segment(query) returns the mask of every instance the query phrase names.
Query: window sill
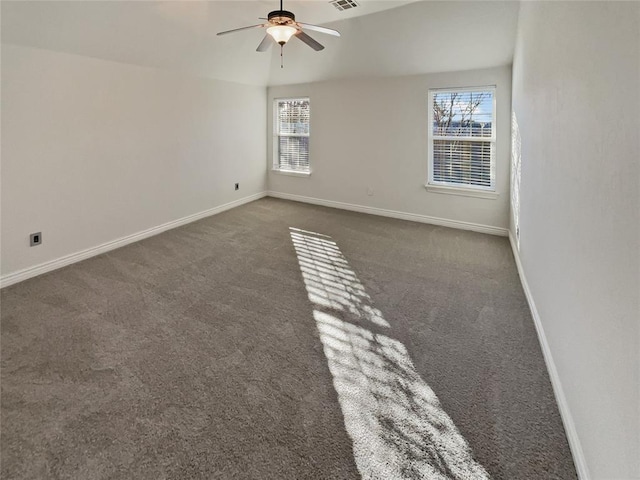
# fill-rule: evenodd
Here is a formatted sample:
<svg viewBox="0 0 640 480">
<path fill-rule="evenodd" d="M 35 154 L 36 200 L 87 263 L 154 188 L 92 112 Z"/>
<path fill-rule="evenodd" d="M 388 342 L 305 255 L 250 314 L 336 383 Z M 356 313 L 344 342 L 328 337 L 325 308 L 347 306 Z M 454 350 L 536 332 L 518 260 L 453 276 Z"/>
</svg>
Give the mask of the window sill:
<svg viewBox="0 0 640 480">
<path fill-rule="evenodd" d="M 311 171 L 306 172 L 296 171 L 287 170 L 271 169 L 272 173 L 283 175 L 301 177 L 308 177 L 311 175 Z"/>
<path fill-rule="evenodd" d="M 454 187 L 438 185 L 432 185 L 426 184 L 425 189 L 429 192 L 463 196 L 487 199 L 497 199 L 500 194 L 494 191 L 478 190 L 466 188 Z"/>
</svg>

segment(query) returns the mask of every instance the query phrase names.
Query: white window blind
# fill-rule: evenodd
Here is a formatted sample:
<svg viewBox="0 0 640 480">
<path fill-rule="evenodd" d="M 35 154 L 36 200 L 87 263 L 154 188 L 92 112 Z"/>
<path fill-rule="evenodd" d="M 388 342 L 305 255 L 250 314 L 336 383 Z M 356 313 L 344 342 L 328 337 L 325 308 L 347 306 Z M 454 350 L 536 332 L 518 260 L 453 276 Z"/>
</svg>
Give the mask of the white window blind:
<svg viewBox="0 0 640 480">
<path fill-rule="evenodd" d="M 297 98 L 295 99 L 276 99 L 274 103 L 274 135 L 274 169 L 283 171 L 310 172 L 309 153 L 310 113 L 310 102 L 308 98 Z"/>
<path fill-rule="evenodd" d="M 486 87 L 479 89 L 463 89 L 431 90 L 429 94 L 430 116 L 429 143 L 429 185 L 435 185 L 495 191 L 495 87 Z"/>
</svg>

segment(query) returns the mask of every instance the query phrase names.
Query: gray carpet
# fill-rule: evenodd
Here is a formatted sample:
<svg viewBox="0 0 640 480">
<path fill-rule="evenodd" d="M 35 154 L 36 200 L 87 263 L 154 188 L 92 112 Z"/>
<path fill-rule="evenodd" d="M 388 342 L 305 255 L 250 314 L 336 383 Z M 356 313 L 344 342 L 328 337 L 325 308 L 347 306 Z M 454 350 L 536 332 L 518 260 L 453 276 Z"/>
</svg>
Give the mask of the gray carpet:
<svg viewBox="0 0 640 480">
<path fill-rule="evenodd" d="M 576 475 L 544 362 L 507 239 L 267 198 L 7 288 L 1 291 L 1 478 L 152 479 L 294 479 L 417 478 L 576 479 Z"/>
</svg>

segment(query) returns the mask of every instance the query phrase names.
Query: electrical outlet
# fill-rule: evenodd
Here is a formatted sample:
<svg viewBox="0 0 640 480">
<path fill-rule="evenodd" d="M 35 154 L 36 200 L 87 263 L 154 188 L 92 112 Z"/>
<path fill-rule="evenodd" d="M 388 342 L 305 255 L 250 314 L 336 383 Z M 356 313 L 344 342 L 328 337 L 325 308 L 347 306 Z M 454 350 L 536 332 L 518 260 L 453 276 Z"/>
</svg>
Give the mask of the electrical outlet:
<svg viewBox="0 0 640 480">
<path fill-rule="evenodd" d="M 236 191 L 239 190 L 239 183 L 235 183 L 235 189 Z"/>
<path fill-rule="evenodd" d="M 372 196 L 374 195 L 374 191 L 373 187 L 368 187 L 367 190 L 367 194 L 368 196 Z"/>
<path fill-rule="evenodd" d="M 40 232 L 36 232 L 38 233 L 34 233 L 30 234 L 30 245 L 31 247 L 39 245 L 42 243 L 42 233 Z"/>
</svg>

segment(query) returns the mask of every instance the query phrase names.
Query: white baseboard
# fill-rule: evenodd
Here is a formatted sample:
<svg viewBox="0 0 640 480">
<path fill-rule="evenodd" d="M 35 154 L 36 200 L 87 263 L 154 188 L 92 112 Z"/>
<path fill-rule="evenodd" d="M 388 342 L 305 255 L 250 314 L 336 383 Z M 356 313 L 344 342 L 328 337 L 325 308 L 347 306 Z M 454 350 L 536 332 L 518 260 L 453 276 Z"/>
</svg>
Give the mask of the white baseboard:
<svg viewBox="0 0 640 480">
<path fill-rule="evenodd" d="M 267 195 L 273 197 L 317 205 L 363 213 L 405 220 L 459 229 L 468 230 L 500 236 L 508 236 L 508 229 L 467 222 L 446 219 L 418 214 L 402 212 L 374 207 L 346 203 L 303 196 L 273 191 L 268 191 Z"/>
<path fill-rule="evenodd" d="M 158 234 L 163 232 L 219 213 L 266 196 L 267 192 L 260 192 L 192 215 L 191 215 L 154 227 L 93 247 L 31 267 L 11 273 L 0 277 L 0 288 L 2 288 L 83 260 Z"/>
<path fill-rule="evenodd" d="M 533 319 L 546 365 L 549 374 L 556 400 L 563 423 L 579 479 L 582 480 L 590 480 L 590 476 L 582 448 L 575 426 L 562 386 L 543 327 L 542 323 L 525 275 L 519 255 L 515 240 L 510 231 L 509 234 L 509 239 L 522 285 Z"/>
</svg>

